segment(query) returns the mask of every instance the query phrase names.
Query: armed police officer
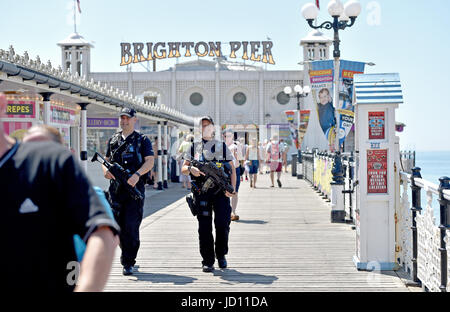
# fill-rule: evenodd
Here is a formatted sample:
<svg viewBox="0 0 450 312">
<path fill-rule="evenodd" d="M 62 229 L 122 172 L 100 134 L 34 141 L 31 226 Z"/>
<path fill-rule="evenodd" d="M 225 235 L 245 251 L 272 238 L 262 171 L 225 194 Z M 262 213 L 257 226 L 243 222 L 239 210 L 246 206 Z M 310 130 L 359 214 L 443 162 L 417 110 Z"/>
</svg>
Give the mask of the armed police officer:
<svg viewBox="0 0 450 312">
<path fill-rule="evenodd" d="M 228 241 L 231 219 L 231 212 L 230 197 L 234 197 L 234 193 L 236 178 L 236 174 L 233 162 L 233 156 L 225 143 L 213 139 L 214 125 L 212 118 L 207 116 L 200 119 L 200 125 L 202 128 L 202 141 L 191 144 L 190 155 L 186 155 L 182 170 L 182 174 L 187 175 L 191 174 L 192 182 L 193 201 L 198 211 L 197 215 L 200 253 L 202 257 L 203 272 L 213 272 L 216 257 L 220 268 L 227 268 L 227 262 L 225 257 L 228 252 Z M 205 191 L 206 184 L 208 184 L 208 176 L 192 164 L 197 161 L 201 164 L 213 162 L 215 167 L 225 171 L 224 177 L 227 177 L 228 191 L 220 190 L 217 185 L 212 185 Z M 216 241 L 214 242 L 212 230 L 212 218 L 213 212 L 216 232 Z"/>
<path fill-rule="evenodd" d="M 134 129 L 137 119 L 135 110 L 126 107 L 121 110 L 120 117 L 120 126 L 122 130 L 112 136 L 108 143 L 105 160 L 117 163 L 132 174 L 127 182 L 131 187 L 135 187 L 143 196 L 145 193 L 144 175 L 152 169 L 154 162 L 154 154 L 150 140 L 145 136 L 135 131 Z M 109 198 L 115 217 L 121 229 L 120 237 L 120 246 L 122 251 L 121 260 L 124 275 L 131 275 L 133 272 L 133 268 L 140 244 L 139 233 L 139 228 L 142 221 L 143 215 L 144 198 L 138 200 L 130 194 L 129 189 L 119 183 L 107 168 L 103 166 L 105 178 L 110 179 Z"/>
</svg>

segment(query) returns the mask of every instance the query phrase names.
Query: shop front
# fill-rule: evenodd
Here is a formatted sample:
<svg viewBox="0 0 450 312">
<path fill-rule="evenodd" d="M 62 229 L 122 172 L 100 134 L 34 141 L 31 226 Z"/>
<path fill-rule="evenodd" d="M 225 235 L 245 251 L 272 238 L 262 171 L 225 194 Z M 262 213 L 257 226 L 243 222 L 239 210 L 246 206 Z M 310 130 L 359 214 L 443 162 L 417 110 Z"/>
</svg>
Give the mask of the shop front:
<svg viewBox="0 0 450 312">
<path fill-rule="evenodd" d="M 119 126 L 119 118 L 87 118 L 87 147 L 88 157 L 92 157 L 96 151 L 100 153 L 100 154 L 104 155 L 106 152 L 108 141 L 118 130 Z"/>
</svg>

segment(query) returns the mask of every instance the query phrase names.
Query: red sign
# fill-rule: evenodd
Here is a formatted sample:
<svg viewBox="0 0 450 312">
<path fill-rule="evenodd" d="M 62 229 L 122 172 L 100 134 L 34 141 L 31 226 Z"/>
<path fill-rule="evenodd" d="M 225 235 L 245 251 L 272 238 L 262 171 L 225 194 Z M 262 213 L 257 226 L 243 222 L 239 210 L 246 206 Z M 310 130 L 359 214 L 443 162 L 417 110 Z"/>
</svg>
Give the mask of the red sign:
<svg viewBox="0 0 450 312">
<path fill-rule="evenodd" d="M 369 126 L 369 140 L 381 140 L 385 139 L 385 113 L 383 112 L 369 112 L 368 122 Z"/>
<path fill-rule="evenodd" d="M 52 105 L 50 109 L 51 109 L 51 114 L 50 116 L 51 122 L 61 124 L 73 124 L 75 120 L 75 111 L 67 108 L 64 108 Z"/>
<path fill-rule="evenodd" d="M 374 194 L 387 193 L 387 150 L 386 149 L 382 150 L 367 150 L 367 176 L 368 194 Z"/>
</svg>

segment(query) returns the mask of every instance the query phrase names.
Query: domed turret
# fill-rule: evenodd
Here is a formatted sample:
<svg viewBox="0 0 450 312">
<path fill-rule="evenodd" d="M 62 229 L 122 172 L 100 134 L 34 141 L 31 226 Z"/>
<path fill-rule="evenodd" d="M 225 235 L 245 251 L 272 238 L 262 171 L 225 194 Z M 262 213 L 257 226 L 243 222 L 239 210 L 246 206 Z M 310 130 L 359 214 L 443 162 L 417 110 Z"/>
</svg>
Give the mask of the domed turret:
<svg viewBox="0 0 450 312">
<path fill-rule="evenodd" d="M 300 44 L 303 48 L 303 60 L 306 61 L 321 60 L 325 60 L 329 59 L 329 48 L 333 42 L 330 38 L 326 37 L 323 33 L 318 30 L 312 30 L 306 37 L 301 40 Z"/>
<path fill-rule="evenodd" d="M 94 46 L 86 40 L 80 35 L 76 32 L 70 35 L 65 39 L 56 44 L 61 47 L 62 55 L 62 62 L 61 66 L 64 71 L 69 69 L 71 73 L 77 72 L 81 76 L 88 77 L 90 72 L 90 48 Z"/>
</svg>

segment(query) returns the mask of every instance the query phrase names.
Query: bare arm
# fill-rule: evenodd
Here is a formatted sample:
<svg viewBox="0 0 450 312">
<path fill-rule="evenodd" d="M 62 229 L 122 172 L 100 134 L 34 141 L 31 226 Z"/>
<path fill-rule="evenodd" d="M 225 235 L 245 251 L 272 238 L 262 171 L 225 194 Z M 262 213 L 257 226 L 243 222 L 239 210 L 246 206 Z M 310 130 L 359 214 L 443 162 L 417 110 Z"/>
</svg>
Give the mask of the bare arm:
<svg viewBox="0 0 450 312">
<path fill-rule="evenodd" d="M 148 173 L 153 167 L 154 163 L 154 156 L 147 156 L 146 158 L 145 156 L 145 161 L 141 168 L 136 171 L 141 175 Z"/>
<path fill-rule="evenodd" d="M 234 166 L 233 161 L 230 161 L 229 163 L 231 167 L 231 183 L 233 187 L 234 191 L 236 188 L 236 171 Z M 226 191 L 226 196 L 231 197 L 234 195 L 227 192 Z M 235 194 L 235 191 L 234 192 Z"/>
<path fill-rule="evenodd" d="M 187 160 L 185 160 L 182 167 L 181 172 L 184 175 L 188 175 L 191 173 L 195 176 L 197 177 L 201 175 L 205 175 L 204 173 L 199 170 L 199 169 L 195 167 L 191 167 L 189 172 L 189 168 L 190 162 Z"/>
<path fill-rule="evenodd" d="M 93 233 L 88 240 L 86 248 L 81 265 L 80 275 L 75 290 L 77 292 L 98 292 L 102 291 L 107 281 L 109 273 L 111 269 L 115 249 L 117 245 L 117 237 L 114 236 L 112 231 L 107 226 L 102 226 Z"/>
<path fill-rule="evenodd" d="M 141 176 L 143 175 L 150 171 L 154 164 L 154 156 L 147 156 L 146 155 L 144 164 L 135 172 L 138 172 Z M 134 187 L 138 182 L 139 180 L 139 176 L 135 173 L 128 179 L 127 183 Z"/>
</svg>

